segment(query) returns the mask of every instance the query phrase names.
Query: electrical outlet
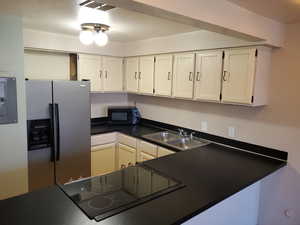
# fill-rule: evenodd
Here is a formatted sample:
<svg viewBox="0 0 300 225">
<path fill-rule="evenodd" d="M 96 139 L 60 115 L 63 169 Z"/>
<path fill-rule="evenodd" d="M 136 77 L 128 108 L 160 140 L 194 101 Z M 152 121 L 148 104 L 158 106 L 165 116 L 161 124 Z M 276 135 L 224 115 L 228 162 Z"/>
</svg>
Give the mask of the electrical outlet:
<svg viewBox="0 0 300 225">
<path fill-rule="evenodd" d="M 233 138 L 236 137 L 236 127 L 232 126 L 229 126 L 228 129 L 228 136 Z"/>
<path fill-rule="evenodd" d="M 201 131 L 207 131 L 208 129 L 208 125 L 207 121 L 201 121 Z"/>
</svg>

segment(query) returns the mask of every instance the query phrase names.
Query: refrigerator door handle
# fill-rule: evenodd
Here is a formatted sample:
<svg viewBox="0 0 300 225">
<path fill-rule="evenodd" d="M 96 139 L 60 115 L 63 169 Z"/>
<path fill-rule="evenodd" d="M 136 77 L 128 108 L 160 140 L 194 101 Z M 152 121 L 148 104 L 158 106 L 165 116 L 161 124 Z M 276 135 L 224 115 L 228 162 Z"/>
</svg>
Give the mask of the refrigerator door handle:
<svg viewBox="0 0 300 225">
<path fill-rule="evenodd" d="M 56 103 L 54 104 L 55 112 L 55 116 L 56 132 L 55 131 L 56 139 L 56 161 L 59 161 L 60 159 L 60 132 L 59 115 L 59 107 L 58 103 Z"/>
<path fill-rule="evenodd" d="M 55 158 L 55 136 L 54 119 L 54 106 L 51 102 L 49 105 L 50 122 L 50 133 L 51 145 L 50 149 L 51 147 L 50 160 L 52 162 L 54 162 Z"/>
</svg>

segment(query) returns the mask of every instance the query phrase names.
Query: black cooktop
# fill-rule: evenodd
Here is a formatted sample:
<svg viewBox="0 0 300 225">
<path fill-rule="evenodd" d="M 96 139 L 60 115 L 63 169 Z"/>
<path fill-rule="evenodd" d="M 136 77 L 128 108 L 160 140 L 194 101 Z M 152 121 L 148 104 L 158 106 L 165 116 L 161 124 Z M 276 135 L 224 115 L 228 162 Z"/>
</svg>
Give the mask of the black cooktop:
<svg viewBox="0 0 300 225">
<path fill-rule="evenodd" d="M 185 186 L 182 183 L 159 172 L 147 166 L 141 164 L 139 165 L 130 167 L 105 175 L 86 179 L 60 186 L 63 190 L 89 218 L 99 221 L 116 214 L 122 211 L 158 197 Z"/>
</svg>

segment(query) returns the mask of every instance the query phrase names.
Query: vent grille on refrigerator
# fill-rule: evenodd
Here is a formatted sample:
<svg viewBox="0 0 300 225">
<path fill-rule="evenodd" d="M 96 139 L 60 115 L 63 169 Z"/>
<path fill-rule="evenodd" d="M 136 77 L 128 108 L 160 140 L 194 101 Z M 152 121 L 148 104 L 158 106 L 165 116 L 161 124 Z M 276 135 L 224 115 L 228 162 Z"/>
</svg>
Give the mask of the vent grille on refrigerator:
<svg viewBox="0 0 300 225">
<path fill-rule="evenodd" d="M 107 11 L 112 9 L 116 7 L 105 3 L 98 2 L 91 0 L 87 0 L 83 2 L 78 5 L 88 7 L 90 8 L 97 9 L 104 11 Z"/>
</svg>

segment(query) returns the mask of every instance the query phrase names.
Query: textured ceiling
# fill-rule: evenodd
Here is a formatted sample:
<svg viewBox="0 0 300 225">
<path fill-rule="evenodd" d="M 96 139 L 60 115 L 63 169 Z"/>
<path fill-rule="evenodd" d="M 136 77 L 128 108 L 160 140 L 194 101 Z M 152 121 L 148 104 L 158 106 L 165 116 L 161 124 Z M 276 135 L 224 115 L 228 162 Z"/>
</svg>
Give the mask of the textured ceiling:
<svg viewBox="0 0 300 225">
<path fill-rule="evenodd" d="M 57 33 L 69 34 L 74 35 L 78 35 L 80 29 L 78 25 L 78 11 L 79 13 L 78 1 L 70 0 L 20 0 L 10 1 L 0 0 L 0 12 L 11 13 L 22 16 L 23 18 L 24 27 L 34 29 Z M 112 27 L 108 33 L 109 38 L 114 41 L 125 42 L 175 34 L 200 30 L 198 28 L 164 19 L 151 16 L 119 8 L 116 8 L 109 11 L 109 25 Z"/>
</svg>

